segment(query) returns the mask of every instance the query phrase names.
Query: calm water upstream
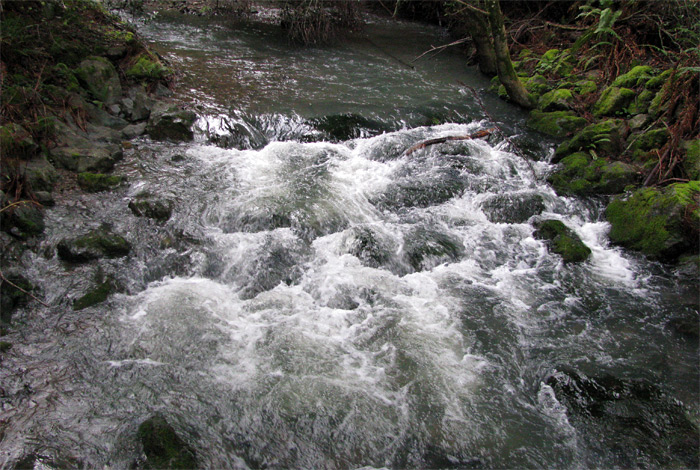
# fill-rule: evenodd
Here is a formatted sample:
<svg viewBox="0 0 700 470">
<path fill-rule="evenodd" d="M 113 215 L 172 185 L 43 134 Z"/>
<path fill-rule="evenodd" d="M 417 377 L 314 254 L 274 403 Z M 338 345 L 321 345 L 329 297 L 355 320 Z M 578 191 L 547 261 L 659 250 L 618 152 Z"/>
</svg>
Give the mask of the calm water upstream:
<svg viewBox="0 0 700 470">
<path fill-rule="evenodd" d="M 47 214 L 47 235 L 37 255 L 26 253 L 27 277 L 42 288 L 50 307 L 19 311 L 0 370 L 0 466 L 11 468 L 28 455 L 70 467 L 127 468 L 140 456 L 135 429 L 155 412 L 165 416 L 209 468 L 645 468 L 697 466 L 699 370 L 697 336 L 681 335 L 673 324 L 698 321 L 697 280 L 608 244 L 601 201 L 559 197 L 546 182 L 553 143 L 524 130 L 522 113 L 482 92 L 489 83 L 464 66 L 464 57 L 451 51 L 410 63 L 429 47 L 449 41 L 437 29 L 375 19 L 359 37 L 324 48 L 294 48 L 272 26 L 261 23 L 231 25 L 215 19 L 162 17 L 143 26 L 143 32 L 181 71 L 179 97 L 194 104 L 200 116 L 196 141 L 186 145 L 139 140 L 117 170 L 130 184 L 112 193 L 66 193 Z M 104 224 L 125 235 L 134 247 L 129 257 L 69 267 L 56 258 L 54 248 L 60 238 Z M 405 157 L 402 152 L 422 139 L 475 132 L 491 125 L 461 81 L 480 89 L 490 113 L 533 158 L 532 168 L 499 137 L 437 145 Z M 581 264 L 565 264 L 534 236 L 533 222 L 547 218 L 563 220 L 592 248 L 592 258 Z M 173 216 L 165 223 L 135 217 L 126 205 L 134 196 L 145 193 L 173 202 Z M 76 313 L 70 305 L 99 276 L 113 276 L 122 290 L 102 304 Z"/>
</svg>

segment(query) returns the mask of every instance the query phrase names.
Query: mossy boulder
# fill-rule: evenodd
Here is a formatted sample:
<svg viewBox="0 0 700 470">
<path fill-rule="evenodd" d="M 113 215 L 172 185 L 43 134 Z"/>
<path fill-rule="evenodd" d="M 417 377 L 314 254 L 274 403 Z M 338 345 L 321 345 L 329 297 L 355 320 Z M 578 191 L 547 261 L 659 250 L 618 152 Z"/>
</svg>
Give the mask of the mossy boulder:
<svg viewBox="0 0 700 470">
<path fill-rule="evenodd" d="M 530 111 L 530 117 L 527 124 L 530 128 L 551 136 L 558 137 L 563 137 L 577 131 L 581 130 L 586 124 L 586 120 L 569 111 L 562 111 L 544 112 L 537 110 Z"/>
<path fill-rule="evenodd" d="M 610 162 L 600 158 L 595 159 L 585 153 L 577 152 L 561 160 L 561 169 L 549 177 L 549 181 L 558 193 L 564 195 L 605 195 L 622 193 L 627 186 L 635 183 L 638 178 L 638 173 L 634 167 L 623 162 L 617 161 Z"/>
<path fill-rule="evenodd" d="M 26 180 L 32 191 L 36 193 L 40 191 L 51 192 L 59 177 L 57 171 L 49 161 L 44 156 L 34 158 L 26 163 L 25 172 Z"/>
<path fill-rule="evenodd" d="M 195 451 L 179 436 L 174 429 L 163 417 L 156 415 L 143 422 L 139 427 L 137 434 L 146 458 L 146 468 L 155 469 L 194 469 L 198 467 Z"/>
<path fill-rule="evenodd" d="M 650 101 L 648 109 L 648 114 L 656 119 L 668 111 L 670 106 L 670 101 L 671 91 L 667 89 L 667 86 L 665 86 L 659 90 Z"/>
<path fill-rule="evenodd" d="M 637 94 L 631 89 L 620 87 L 610 86 L 604 90 L 592 109 L 593 114 L 598 117 L 607 116 L 612 116 L 624 113 L 626 108 L 631 104 Z"/>
<path fill-rule="evenodd" d="M 650 66 L 641 65 L 634 67 L 628 72 L 619 76 L 610 84 L 615 87 L 633 88 L 639 86 L 645 85 L 648 80 L 654 77 L 654 69 Z"/>
<path fill-rule="evenodd" d="M 625 197 L 616 198 L 606 207 L 605 216 L 611 225 L 610 238 L 613 242 L 622 246 L 640 251 L 652 258 L 668 261 L 672 260 L 685 253 L 698 250 L 698 241 L 697 237 L 700 220 L 700 212 L 697 207 L 700 202 L 700 181 L 674 184 L 662 189 L 652 188 L 643 188 Z"/>
<path fill-rule="evenodd" d="M 44 215 L 42 208 L 37 204 L 32 201 L 21 201 L 18 205 L 5 209 L 1 216 L 2 224 L 2 230 L 20 239 L 24 240 L 42 234 L 45 228 Z"/>
<path fill-rule="evenodd" d="M 666 143 L 670 135 L 668 129 L 663 128 L 648 131 L 644 133 L 633 135 L 632 134 L 628 140 L 630 141 L 629 147 L 634 156 L 638 158 L 647 152 L 653 149 L 659 149 Z"/>
<path fill-rule="evenodd" d="M 576 93 L 583 96 L 593 93 L 598 89 L 596 82 L 592 80 L 585 79 L 581 80 L 575 82 L 572 89 Z"/>
<path fill-rule="evenodd" d="M 102 57 L 91 57 L 82 61 L 75 73 L 78 79 L 85 89 L 88 90 L 93 98 L 108 105 L 115 104 L 120 98 L 122 94 L 122 90 L 118 74 L 115 68 L 110 61 Z"/>
<path fill-rule="evenodd" d="M 683 168 L 691 180 L 696 180 L 700 179 L 700 139 L 695 139 L 697 140 L 682 142 L 681 147 L 685 150 L 686 154 L 683 164 Z"/>
<path fill-rule="evenodd" d="M 95 229 L 84 235 L 74 238 L 67 238 L 60 241 L 57 246 L 58 255 L 62 260 L 70 262 L 79 263 L 105 257 L 110 258 L 115 258 L 127 256 L 131 250 L 131 244 L 123 237 L 104 229 Z"/>
<path fill-rule="evenodd" d="M 566 110 L 570 109 L 574 99 L 572 92 L 569 89 L 563 88 L 550 91 L 541 96 L 538 103 L 538 108 L 543 111 L 547 111 Z"/>
<path fill-rule="evenodd" d="M 534 234 L 535 238 L 548 241 L 548 245 L 551 251 L 560 255 L 565 262 L 579 262 L 584 261 L 590 256 L 591 251 L 573 231 L 562 222 L 558 220 L 549 219 L 538 222 Z"/>
<path fill-rule="evenodd" d="M 138 217 L 145 217 L 157 220 L 163 222 L 168 220 L 172 214 L 172 202 L 165 200 L 158 200 L 147 198 L 138 198 L 129 202 L 128 206 L 134 215 Z"/>
<path fill-rule="evenodd" d="M 572 139 L 563 143 L 557 148 L 554 159 L 554 163 L 573 152 L 593 150 L 599 155 L 614 155 L 621 152 L 627 129 L 623 120 L 615 119 L 610 119 L 587 126 L 576 134 Z"/>
<path fill-rule="evenodd" d="M 175 106 L 157 106 L 152 110 L 146 130 L 150 137 L 156 140 L 185 141 L 192 141 L 194 137 L 194 133 L 192 127 L 197 117 L 195 113 L 189 110 L 181 109 Z"/>
<path fill-rule="evenodd" d="M 116 284 L 112 279 L 108 279 L 103 282 L 98 283 L 82 296 L 77 299 L 73 302 L 73 310 L 81 310 L 96 305 L 105 301 L 116 289 Z"/>
<path fill-rule="evenodd" d="M 127 77 L 135 79 L 145 79 L 149 81 L 161 80 L 172 74 L 171 70 L 165 66 L 157 59 L 143 55 L 137 59 L 137 60 L 132 67 L 129 68 L 126 72 Z"/>
<path fill-rule="evenodd" d="M 652 101 L 655 95 L 653 91 L 646 89 L 637 95 L 636 95 L 634 99 L 628 108 L 629 113 L 633 115 L 647 112 Z"/>
<path fill-rule="evenodd" d="M 560 49 L 550 49 L 543 54 L 537 66 L 536 65 L 536 70 L 541 73 L 548 72 L 554 69 L 560 57 L 561 53 Z"/>
<path fill-rule="evenodd" d="M 540 96 L 550 91 L 552 87 L 548 83 L 544 76 L 540 74 L 536 74 L 530 77 L 525 77 L 521 78 L 521 82 L 522 81 L 527 91 L 532 94 L 536 96 Z"/>
<path fill-rule="evenodd" d="M 83 172 L 83 173 L 78 174 L 77 181 L 80 188 L 87 192 L 94 193 L 114 189 L 120 186 L 125 180 L 124 176 L 109 175 L 98 173 Z"/>
<path fill-rule="evenodd" d="M 656 76 L 650 79 L 646 83 L 645 88 L 651 90 L 656 90 L 662 87 L 666 83 L 673 73 L 673 70 L 666 70 Z"/>
</svg>

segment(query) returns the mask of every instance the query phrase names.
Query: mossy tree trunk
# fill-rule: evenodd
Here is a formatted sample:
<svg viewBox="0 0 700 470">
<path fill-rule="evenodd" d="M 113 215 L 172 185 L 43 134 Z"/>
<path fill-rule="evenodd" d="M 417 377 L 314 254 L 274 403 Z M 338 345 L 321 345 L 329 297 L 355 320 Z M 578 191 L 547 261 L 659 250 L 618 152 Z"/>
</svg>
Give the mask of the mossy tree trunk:
<svg viewBox="0 0 700 470">
<path fill-rule="evenodd" d="M 495 51 L 489 28 L 489 24 L 486 17 L 480 14 L 469 15 L 465 18 L 469 28 L 471 37 L 475 46 L 477 59 L 481 73 L 490 77 L 497 75 L 498 71 Z"/>
<path fill-rule="evenodd" d="M 491 34 L 499 79 L 504 86 L 508 94 L 509 98 L 522 107 L 529 109 L 534 108 L 534 101 L 528 92 L 518 78 L 511 61 L 507 42 L 506 33 L 503 16 L 498 0 L 486 0 L 486 10 L 488 14 L 488 22 L 490 26 Z"/>
</svg>

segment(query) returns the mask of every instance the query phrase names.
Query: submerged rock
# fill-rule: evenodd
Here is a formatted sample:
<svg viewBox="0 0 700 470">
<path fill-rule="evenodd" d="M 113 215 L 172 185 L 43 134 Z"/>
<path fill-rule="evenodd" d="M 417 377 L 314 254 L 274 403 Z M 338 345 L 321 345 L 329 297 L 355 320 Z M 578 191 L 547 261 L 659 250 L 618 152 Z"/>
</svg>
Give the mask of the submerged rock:
<svg viewBox="0 0 700 470">
<path fill-rule="evenodd" d="M 559 220 L 545 220 L 536 224 L 535 238 L 549 241 L 549 245 L 552 252 L 560 254 L 565 262 L 576 262 L 585 261 L 591 253 L 591 251 L 572 230 Z"/>
<path fill-rule="evenodd" d="M 533 216 L 541 213 L 545 208 L 544 201 L 541 195 L 534 193 L 524 193 L 522 194 L 504 194 L 493 196 L 487 199 L 482 203 L 481 207 L 489 220 L 495 223 L 524 223 Z"/>
<path fill-rule="evenodd" d="M 311 124 L 319 130 L 327 134 L 332 140 L 341 141 L 378 135 L 384 132 L 388 132 L 390 128 L 378 121 L 366 118 L 356 114 L 342 114 L 326 116 L 311 120 Z"/>
<path fill-rule="evenodd" d="M 588 435 L 587 445 L 593 447 L 598 455 L 603 455 L 606 461 L 597 463 L 594 467 L 637 468 L 699 468 L 698 443 L 700 436 L 696 427 L 686 416 L 683 405 L 668 396 L 656 386 L 643 380 L 625 380 L 609 375 L 588 377 L 576 371 L 564 368 L 551 374 L 544 382 L 553 389 L 558 400 L 565 406 L 570 423 L 584 435 Z"/>
<path fill-rule="evenodd" d="M 137 433 L 146 457 L 146 468 L 155 469 L 194 469 L 198 467 L 195 451 L 185 442 L 178 435 L 174 429 L 163 417 L 156 415 L 143 422 L 139 427 Z"/>
<path fill-rule="evenodd" d="M 73 302 L 73 310 L 81 310 L 103 302 L 116 290 L 116 285 L 112 279 L 108 279 L 103 282 L 99 283 L 91 288 L 91 289 L 82 296 Z"/>
<path fill-rule="evenodd" d="M 605 216 L 611 224 L 610 239 L 617 244 L 640 251 L 653 258 L 670 261 L 687 252 L 698 249 L 698 228 L 700 224 L 700 210 L 697 206 L 700 202 L 700 182 L 694 181 L 689 183 L 677 183 L 662 189 L 650 188 L 639 189 L 629 196 L 614 199 L 606 208 Z"/>
<path fill-rule="evenodd" d="M 13 313 L 16 309 L 23 305 L 28 301 L 29 297 L 25 292 L 30 292 L 35 287 L 23 276 L 16 273 L 5 273 L 6 278 L 9 282 L 4 282 L 0 283 L 0 324 L 10 324 Z"/>
<path fill-rule="evenodd" d="M 137 217 L 145 217 L 157 220 L 163 222 L 168 220 L 172 214 L 172 202 L 165 200 L 156 200 L 150 199 L 138 198 L 129 202 L 128 207 Z"/>
<path fill-rule="evenodd" d="M 464 246 L 461 241 L 444 233 L 429 229 L 423 228 L 416 228 L 405 236 L 403 249 L 405 258 L 409 265 L 416 271 L 429 270 L 441 264 L 459 260 L 464 253 Z"/>
<path fill-rule="evenodd" d="M 58 257 L 65 261 L 80 263 L 104 257 L 113 258 L 122 257 L 128 255 L 131 249 L 130 243 L 120 235 L 115 234 L 103 229 L 95 229 L 84 235 L 74 238 L 63 239 L 58 243 L 57 247 Z"/>
</svg>

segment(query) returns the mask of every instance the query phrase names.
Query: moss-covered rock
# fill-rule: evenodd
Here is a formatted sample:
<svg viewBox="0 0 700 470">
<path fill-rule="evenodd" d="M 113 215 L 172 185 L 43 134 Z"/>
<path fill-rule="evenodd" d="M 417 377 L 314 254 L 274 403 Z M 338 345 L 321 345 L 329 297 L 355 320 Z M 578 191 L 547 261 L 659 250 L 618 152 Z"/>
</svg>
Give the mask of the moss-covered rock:
<svg viewBox="0 0 700 470">
<path fill-rule="evenodd" d="M 77 180 L 78 184 L 84 191 L 93 193 L 115 189 L 125 181 L 124 176 L 111 175 L 107 175 L 99 173 L 94 173 L 84 172 L 79 174 L 78 175 Z"/>
<path fill-rule="evenodd" d="M 572 89 L 576 94 L 583 96 L 593 93 L 598 89 L 596 82 L 592 80 L 585 79 L 583 80 L 579 80 L 574 83 Z"/>
<path fill-rule="evenodd" d="M 635 98 L 636 94 L 633 90 L 626 88 L 612 86 L 607 88 L 602 92 L 600 97 L 591 110 L 596 117 L 608 116 L 613 116 L 618 114 L 622 114 Z"/>
<path fill-rule="evenodd" d="M 116 285 L 112 279 L 108 279 L 103 282 L 99 283 L 91 288 L 91 289 L 82 296 L 73 302 L 73 310 L 81 310 L 96 305 L 105 301 L 116 289 Z"/>
<path fill-rule="evenodd" d="M 664 128 L 647 131 L 644 133 L 629 136 L 629 146 L 630 150 L 633 154 L 637 158 L 649 151 L 653 149 L 660 149 L 666 142 L 670 135 L 668 129 Z"/>
<path fill-rule="evenodd" d="M 527 123 L 528 127 L 548 135 L 556 137 L 564 137 L 569 134 L 581 130 L 586 124 L 586 120 L 569 111 L 562 111 L 544 112 L 537 110 L 530 111 L 530 117 Z"/>
<path fill-rule="evenodd" d="M 121 84 L 115 67 L 106 59 L 102 57 L 91 57 L 82 61 L 75 73 L 81 84 L 89 91 L 93 98 L 108 105 L 116 103 L 120 98 L 122 94 Z"/>
<path fill-rule="evenodd" d="M 616 87 L 633 88 L 639 86 L 645 85 L 648 80 L 654 77 L 654 71 L 653 67 L 644 65 L 634 67 L 628 72 L 619 76 L 612 82 L 612 86 Z"/>
<path fill-rule="evenodd" d="M 41 156 L 33 159 L 26 163 L 25 172 L 26 180 L 29 185 L 30 189 L 34 192 L 42 191 L 51 192 L 59 176 L 56 170 L 50 162 L 45 157 Z"/>
<path fill-rule="evenodd" d="M 104 257 L 113 258 L 122 257 L 128 255 L 131 249 L 130 243 L 120 235 L 115 234 L 103 229 L 97 229 L 79 237 L 63 239 L 57 245 L 58 257 L 65 261 L 80 263 Z"/>
<path fill-rule="evenodd" d="M 554 70 L 559 60 L 561 53 L 560 49 L 550 49 L 543 54 L 536 68 L 539 73 L 545 73 Z"/>
<path fill-rule="evenodd" d="M 536 225 L 536 229 L 534 235 L 537 239 L 547 240 L 550 250 L 555 253 L 560 254 L 565 262 L 579 262 L 584 261 L 590 256 L 591 251 L 572 230 L 559 220 L 550 220 L 539 221 Z"/>
<path fill-rule="evenodd" d="M 0 353 L 5 353 L 9 351 L 12 347 L 12 343 L 4 341 L 0 341 Z"/>
<path fill-rule="evenodd" d="M 594 159 L 586 153 L 577 152 L 561 160 L 561 169 L 549 177 L 549 181 L 558 193 L 564 195 L 577 195 L 581 196 L 598 194 L 602 195 L 617 194 L 622 192 L 628 186 L 635 183 L 638 177 L 636 169 L 630 165 L 623 162 L 615 161 L 609 162 L 603 159 Z"/>
<path fill-rule="evenodd" d="M 624 121 L 617 119 L 611 119 L 589 125 L 576 134 L 572 139 L 561 144 L 557 149 L 555 154 L 554 163 L 560 160 L 564 157 L 575 152 L 582 151 L 594 150 L 600 155 L 615 155 L 621 151 L 624 140 L 627 130 Z"/>
<path fill-rule="evenodd" d="M 163 79 L 172 74 L 172 72 L 158 60 L 142 54 L 138 59 L 126 72 L 127 77 L 138 79 L 146 79 L 150 81 Z"/>
<path fill-rule="evenodd" d="M 548 84 L 546 80 L 541 74 L 536 74 L 530 77 L 525 77 L 521 79 L 527 91 L 532 94 L 536 96 L 540 96 L 550 91 L 552 87 Z"/>
<path fill-rule="evenodd" d="M 668 90 L 666 85 L 657 92 L 649 103 L 648 112 L 654 119 L 658 118 L 668 110 L 670 106 L 670 102 L 669 98 L 672 91 Z"/>
<path fill-rule="evenodd" d="M 681 147 L 685 150 L 686 154 L 683 164 L 683 168 L 691 180 L 696 180 L 700 179 L 700 139 L 695 139 L 697 140 L 682 142 Z"/>
<path fill-rule="evenodd" d="M 165 200 L 156 200 L 144 198 L 138 198 L 129 202 L 128 206 L 134 214 L 139 217 L 145 217 L 154 219 L 162 222 L 166 221 L 171 217 L 172 211 L 172 202 Z"/>
<path fill-rule="evenodd" d="M 177 435 L 174 429 L 163 417 L 157 415 L 141 423 L 137 433 L 146 457 L 146 468 L 157 469 L 194 469 L 198 467 L 195 451 Z"/>
<path fill-rule="evenodd" d="M 629 113 L 633 115 L 637 114 L 646 113 L 648 110 L 652 100 L 656 94 L 653 91 L 646 89 L 637 95 L 636 95 L 634 99 L 628 108 Z"/>
<path fill-rule="evenodd" d="M 671 76 L 673 74 L 673 70 L 665 70 L 660 74 L 650 79 L 646 83 L 645 88 L 651 90 L 656 90 L 662 87 L 667 81 Z"/>
<path fill-rule="evenodd" d="M 22 201 L 22 202 L 5 210 L 2 215 L 2 230 L 16 237 L 24 240 L 34 236 L 40 235 L 45 230 L 44 215 L 42 208 L 32 201 Z"/>
<path fill-rule="evenodd" d="M 566 110 L 570 109 L 574 99 L 572 92 L 568 89 L 564 88 L 550 91 L 541 96 L 538 104 L 538 108 L 543 111 L 547 111 Z"/>
<path fill-rule="evenodd" d="M 700 200 L 700 181 L 694 181 L 689 183 L 675 184 L 662 189 L 650 188 L 643 188 L 626 197 L 614 199 L 606 208 L 605 216 L 611 224 L 610 239 L 617 244 L 640 251 L 650 257 L 663 260 L 672 260 L 684 253 L 699 249 L 697 237 L 700 219 L 698 207 Z"/>
</svg>

